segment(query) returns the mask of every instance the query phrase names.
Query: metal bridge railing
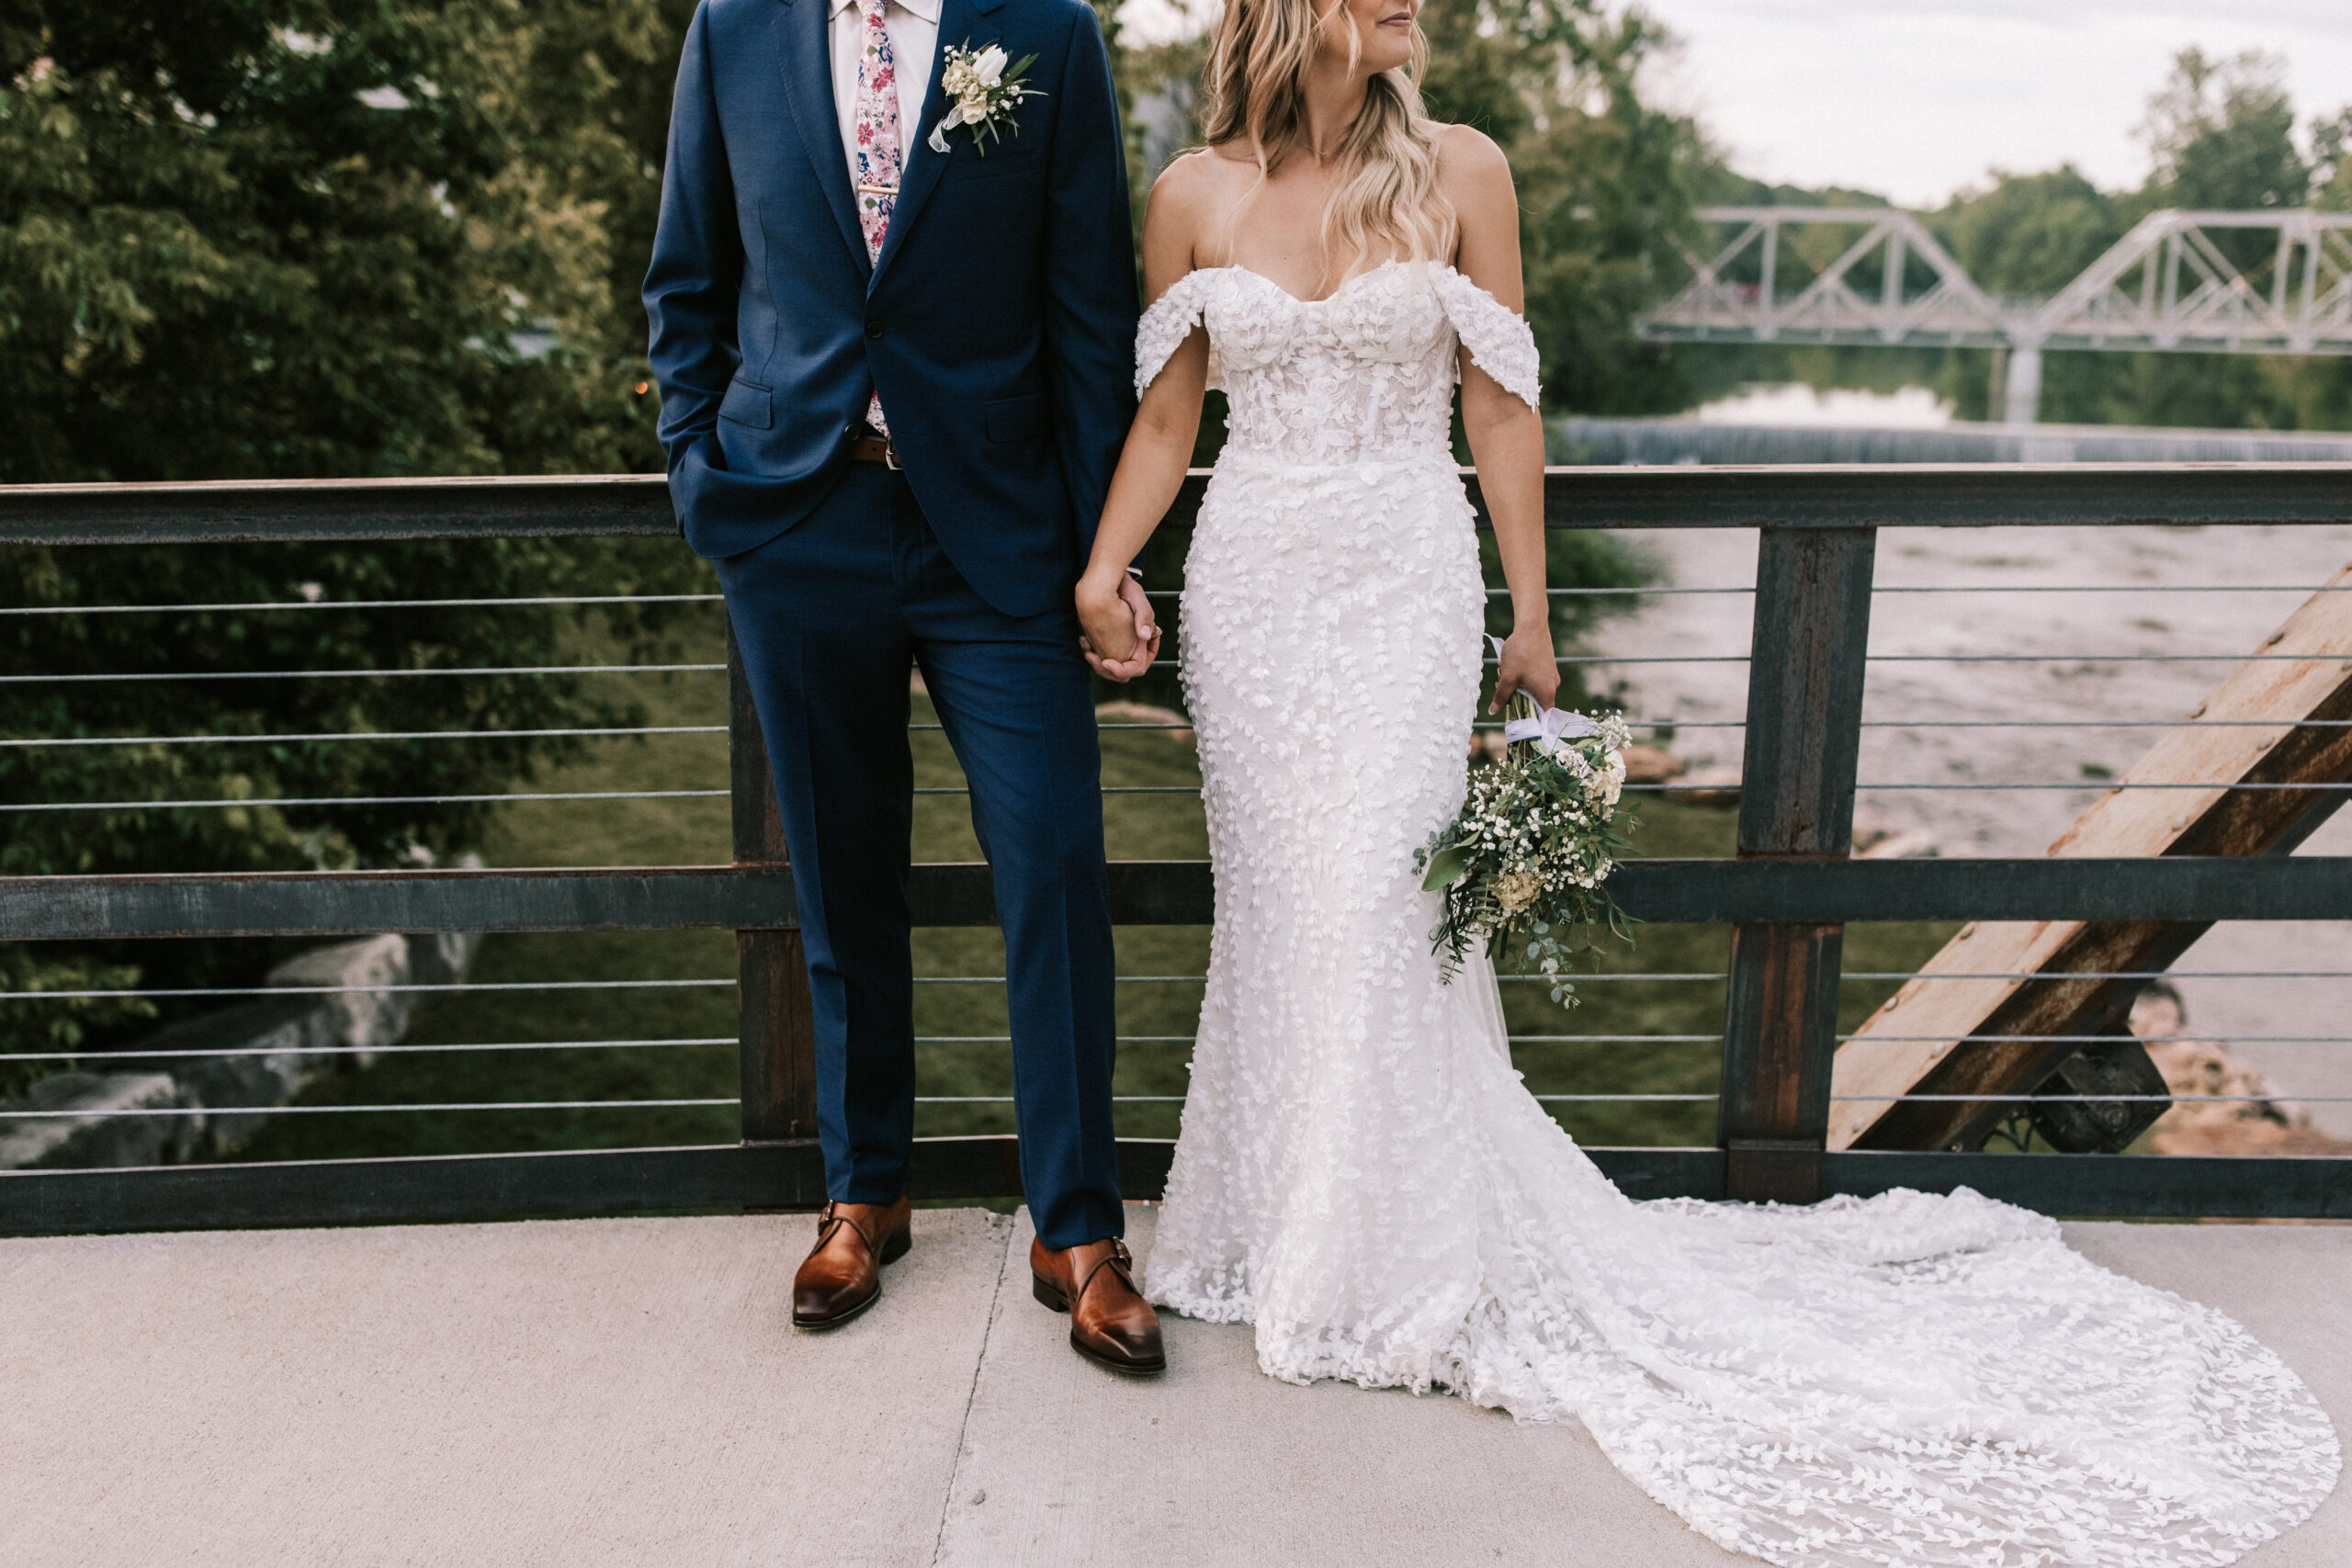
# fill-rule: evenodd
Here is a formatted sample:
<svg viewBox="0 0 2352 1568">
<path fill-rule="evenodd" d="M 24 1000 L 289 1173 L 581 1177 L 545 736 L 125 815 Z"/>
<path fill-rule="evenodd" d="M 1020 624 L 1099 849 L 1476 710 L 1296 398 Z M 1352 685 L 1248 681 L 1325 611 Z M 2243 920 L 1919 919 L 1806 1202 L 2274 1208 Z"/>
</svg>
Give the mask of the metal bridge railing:
<svg viewBox="0 0 2352 1568">
<path fill-rule="evenodd" d="M 1745 717 L 1645 723 L 1744 732 L 1736 858 L 1627 862 L 1612 886 L 1638 919 L 1731 927 L 1730 962 L 1722 969 L 1579 976 L 1580 987 L 1642 981 L 1724 988 L 1721 1035 L 1521 1035 L 1521 1043 L 1722 1044 L 1721 1083 L 1712 1091 L 1545 1094 L 1548 1102 L 1717 1103 L 1713 1146 L 1590 1150 L 1632 1195 L 1795 1199 L 1962 1185 L 2055 1213 L 2352 1217 L 2352 1160 L 1964 1153 L 1939 1147 L 1826 1150 L 1830 1093 L 1840 984 L 1918 978 L 1909 973 L 1841 972 L 1840 931 L 1850 921 L 2052 920 L 2180 922 L 2352 918 L 2352 860 L 2285 856 L 1864 861 L 1849 854 L 1854 796 L 1866 789 L 2107 789 L 2080 782 L 1862 783 L 1856 775 L 1862 731 L 1952 721 L 1862 718 L 1872 592 L 1987 592 L 1983 587 L 1874 589 L 1878 527 L 2324 525 L 2352 522 L 2352 465 L 1554 469 L 1546 479 L 1552 527 L 1758 529 L 1754 586 L 1693 591 L 1750 599 L 1749 651 L 1690 656 L 1747 666 Z M 373 1054 L 736 1046 L 737 1096 L 313 1107 L 322 1112 L 734 1106 L 741 1141 L 690 1146 L 0 1173 L 0 1234 L 815 1205 L 821 1201 L 809 1012 L 790 880 L 758 731 L 731 647 L 728 660 L 675 667 L 729 678 L 729 723 L 566 730 L 567 735 L 729 734 L 727 783 L 693 790 L 565 792 L 497 799 L 728 796 L 733 804 L 732 864 L 0 878 L 0 941 L 447 932 L 734 931 L 733 977 L 500 981 L 401 990 L 734 988 L 735 1034 L 373 1046 Z M 0 547 L 672 533 L 669 496 L 658 477 L 23 488 L 0 491 Z M 910 1180 L 914 1196 L 943 1199 L 1016 1196 L 1019 1168 L 1010 1136 L 921 1139 Z M 1213 899 L 1205 862 L 1114 862 L 1114 919 L 1125 926 L 1204 926 Z M 922 925 L 990 926 L 994 901 L 984 864 L 917 865 L 910 900 Z M 10 737 L 9 747 L 385 739 L 351 736 Z M 1133 1197 L 1159 1193 L 1171 1146 L 1162 1140 L 1122 1140 L 1122 1179 Z M 1988 1096 L 1927 1089 L 1899 1098 L 1982 1113 Z M 2075 1035 L 1988 1035 L 2010 1049 L 2063 1050 Z M 187 987 L 173 996 L 286 997 L 289 988 Z M 2347 779 L 2293 784 L 2332 809 Z M 1197 985 L 1197 975 L 1136 974 L 1122 986 Z M 2130 984 L 2167 971 L 2080 972 L 2072 978 Z M 922 976 L 926 986 L 995 985 L 1000 976 Z M 2274 728 L 2345 726 L 2351 718 L 2280 718 Z M 996 1104 L 996 1095 L 926 1096 L 927 1103 Z M 996 1036 L 941 1035 L 926 1046 L 984 1043 Z M 2155 728 L 2172 721 L 2119 716 L 2101 724 Z M 1174 519 L 1185 524 L 1200 497 L 1196 475 Z M 199 809 L 223 803 L 140 801 L 121 806 Z M 2241 654 L 2132 656 L 2239 662 Z M 2074 721 L 2019 719 L 1983 727 L 2029 728 Z M 1181 1046 L 1185 1036 L 1153 1033 L 1130 1043 Z M 386 609 L 458 601 L 381 600 Z M 49 999 L 110 998 L 98 987 Z M 17 809 L 91 809 L 61 800 Z M 1638 661 L 1574 654 L 1595 667 Z"/>
</svg>

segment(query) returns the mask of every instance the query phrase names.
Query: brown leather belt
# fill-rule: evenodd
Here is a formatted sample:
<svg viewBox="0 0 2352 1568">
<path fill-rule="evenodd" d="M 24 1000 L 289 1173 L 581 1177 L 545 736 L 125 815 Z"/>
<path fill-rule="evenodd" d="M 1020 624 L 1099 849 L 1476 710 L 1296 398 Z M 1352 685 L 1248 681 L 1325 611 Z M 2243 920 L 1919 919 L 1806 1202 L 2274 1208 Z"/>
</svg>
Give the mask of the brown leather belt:
<svg viewBox="0 0 2352 1568">
<path fill-rule="evenodd" d="M 855 461 L 882 463 L 895 470 L 902 468 L 890 439 L 882 436 L 866 434 L 853 437 L 850 442 L 850 457 Z"/>
</svg>

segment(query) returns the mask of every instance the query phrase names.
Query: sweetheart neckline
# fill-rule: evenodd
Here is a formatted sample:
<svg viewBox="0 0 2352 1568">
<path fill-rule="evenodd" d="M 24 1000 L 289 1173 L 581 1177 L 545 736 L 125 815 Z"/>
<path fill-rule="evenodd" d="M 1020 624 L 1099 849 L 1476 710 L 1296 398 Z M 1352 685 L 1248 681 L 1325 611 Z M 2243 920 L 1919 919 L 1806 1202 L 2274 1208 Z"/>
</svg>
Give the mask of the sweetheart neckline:
<svg viewBox="0 0 2352 1568">
<path fill-rule="evenodd" d="M 1240 264 L 1227 264 L 1224 266 L 1194 268 L 1194 273 L 1235 272 L 1258 279 L 1297 306 L 1309 307 L 1329 304 L 1340 299 L 1354 287 L 1392 268 L 1411 264 L 1401 258 L 1392 258 L 1344 281 L 1331 294 L 1312 300 L 1299 297 L 1266 275 Z M 1440 264 L 1421 264 L 1432 265 L 1439 271 L 1452 272 L 1453 267 Z"/>
</svg>

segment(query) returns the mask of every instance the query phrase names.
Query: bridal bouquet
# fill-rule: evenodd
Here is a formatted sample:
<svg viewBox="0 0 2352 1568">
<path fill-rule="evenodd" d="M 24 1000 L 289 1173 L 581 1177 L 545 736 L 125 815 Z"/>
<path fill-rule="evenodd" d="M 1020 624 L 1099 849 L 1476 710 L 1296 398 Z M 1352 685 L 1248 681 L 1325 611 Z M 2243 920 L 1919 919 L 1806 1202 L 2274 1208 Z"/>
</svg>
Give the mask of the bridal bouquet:
<svg viewBox="0 0 2352 1568">
<path fill-rule="evenodd" d="M 1553 1001 L 1573 1007 L 1577 999 L 1566 977 L 1567 960 L 1577 952 L 1597 950 L 1600 930 L 1631 941 L 1628 920 L 1602 886 L 1626 845 L 1631 807 L 1621 802 L 1629 735 L 1622 716 L 1613 714 L 1597 721 L 1564 709 L 1542 709 L 1521 692 L 1513 695 L 1506 714 L 1506 759 L 1473 771 L 1461 813 L 1415 857 L 1426 890 L 1446 890 L 1445 908 L 1433 938 L 1450 980 L 1478 942 L 1551 979 Z"/>
</svg>

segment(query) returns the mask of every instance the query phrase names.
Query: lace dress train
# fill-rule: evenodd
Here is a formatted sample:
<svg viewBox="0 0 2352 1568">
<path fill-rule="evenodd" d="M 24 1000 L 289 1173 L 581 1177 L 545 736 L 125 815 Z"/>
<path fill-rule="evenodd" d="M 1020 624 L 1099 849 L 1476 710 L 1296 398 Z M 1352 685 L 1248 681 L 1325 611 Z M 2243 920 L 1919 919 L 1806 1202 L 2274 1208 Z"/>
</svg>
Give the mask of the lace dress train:
<svg viewBox="0 0 2352 1568">
<path fill-rule="evenodd" d="M 1481 583 L 1471 517 L 1447 443 L 1458 344 L 1508 391 L 1536 400 L 1537 356 L 1523 321 L 1450 268 L 1392 262 L 1312 302 L 1238 266 L 1192 273 L 1149 309 L 1138 334 L 1139 387 L 1201 326 L 1230 405 L 1230 436 L 1201 509 L 1182 595 L 1182 670 L 1200 748 L 1216 886 L 1212 961 L 1181 1135 L 1144 1286 L 1152 1298 L 1193 1317 L 1252 1325 L 1261 1365 L 1271 1376 L 1451 1393 L 1529 1420 L 1580 1419 L 1623 1472 L 1716 1543 L 1782 1564 L 2223 1564 L 2303 1518 L 2332 1491 L 2340 1463 L 2335 1432 L 2296 1375 L 2224 1314 L 2101 1269 L 2065 1247 L 2052 1222 L 1964 1190 L 1945 1198 L 1905 1191 L 1799 1209 L 1625 1200 L 1518 1081 L 1491 970 L 1481 961 L 1445 985 L 1430 947 L 1437 897 L 1419 891 L 1411 855 L 1459 805 L 1465 780 L 1462 727 L 1480 687 Z"/>
</svg>

